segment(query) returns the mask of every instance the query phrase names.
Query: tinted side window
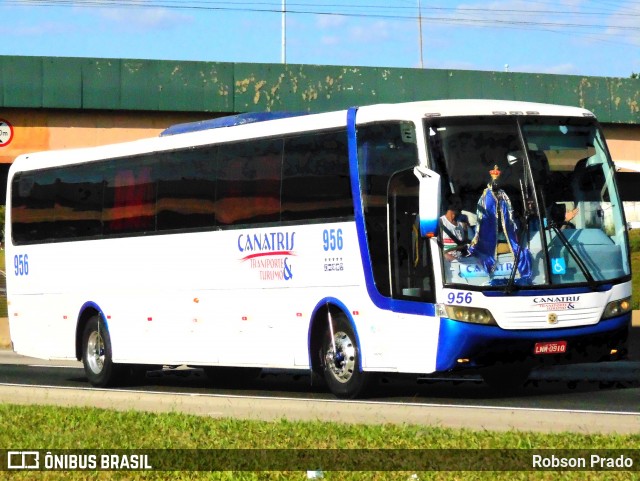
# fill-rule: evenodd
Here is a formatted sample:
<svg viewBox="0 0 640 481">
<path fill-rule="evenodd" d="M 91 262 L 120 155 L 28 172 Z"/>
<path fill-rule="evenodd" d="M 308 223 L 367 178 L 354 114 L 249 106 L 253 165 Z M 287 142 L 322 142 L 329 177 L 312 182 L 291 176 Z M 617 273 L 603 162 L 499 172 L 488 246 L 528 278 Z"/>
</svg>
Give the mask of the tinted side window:
<svg viewBox="0 0 640 481">
<path fill-rule="evenodd" d="M 363 209 L 374 280 L 378 290 L 382 295 L 391 297 L 391 287 L 389 277 L 389 260 L 393 254 L 389 248 L 390 233 L 388 229 L 390 223 L 388 217 L 389 187 L 394 175 L 411 169 L 419 162 L 413 124 L 404 122 L 386 122 L 358 127 L 358 148 L 360 175 L 362 185 Z"/>
<path fill-rule="evenodd" d="M 104 190 L 104 184 L 102 174 L 104 164 L 90 166 L 88 165 L 76 166 L 59 170 L 57 181 L 55 217 L 55 238 L 71 238 L 96 236 L 102 234 L 102 206 Z"/>
<path fill-rule="evenodd" d="M 17 244 L 127 234 L 143 234 L 164 231 L 198 229 L 208 229 L 215 226 L 227 226 L 353 216 L 348 160 L 346 132 L 341 131 L 300 135 L 286 139 L 262 139 L 129 157 L 16 174 L 13 180 L 12 195 L 13 239 Z M 286 141 L 286 159 L 282 158 Z"/>
<path fill-rule="evenodd" d="M 16 175 L 12 182 L 12 236 L 15 243 L 39 241 L 53 238 L 55 230 L 55 200 L 57 184 L 56 182 L 57 176 L 55 171 L 50 170 L 20 174 Z"/>
<path fill-rule="evenodd" d="M 218 162 L 218 173 L 216 189 L 216 214 L 219 225 L 232 225 L 262 222 L 278 222 L 280 218 L 280 194 L 282 158 L 282 139 L 261 139 L 235 144 L 219 145 Z"/>
<path fill-rule="evenodd" d="M 157 227 L 159 231 L 184 229 L 205 228 L 215 226 L 216 222 L 215 193 L 217 156 L 215 147 L 202 148 L 168 153 L 161 156 L 156 167 L 157 189 Z"/>
<path fill-rule="evenodd" d="M 99 168 L 95 166 L 76 166 L 68 168 L 59 168 L 20 174 L 13 179 L 12 198 L 12 234 L 15 243 L 51 240 L 62 238 L 91 237 L 102 234 L 102 211 L 103 189 L 102 175 Z"/>
<path fill-rule="evenodd" d="M 153 165 L 151 159 L 145 158 L 133 158 L 131 159 L 117 159 L 111 165 L 106 175 L 105 200 L 103 214 L 103 234 L 138 233 L 155 230 L 155 183 L 153 179 Z"/>
<path fill-rule="evenodd" d="M 349 174 L 347 139 L 346 132 L 333 132 L 329 133 L 303 135 L 286 139 L 283 172 L 282 199 L 282 220 L 292 220 L 315 219 L 333 217 L 348 217 L 354 215 Z"/>
</svg>

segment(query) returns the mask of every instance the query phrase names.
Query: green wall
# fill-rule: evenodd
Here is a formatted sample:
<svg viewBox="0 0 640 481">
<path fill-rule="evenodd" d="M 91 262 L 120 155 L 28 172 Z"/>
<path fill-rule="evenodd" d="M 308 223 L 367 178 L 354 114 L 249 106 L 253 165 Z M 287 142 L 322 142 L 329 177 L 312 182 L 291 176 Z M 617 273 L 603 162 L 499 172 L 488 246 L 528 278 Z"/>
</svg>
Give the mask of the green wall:
<svg viewBox="0 0 640 481">
<path fill-rule="evenodd" d="M 0 108 L 44 108 L 228 113 L 235 112 L 284 110 L 320 112 L 364 104 L 452 98 L 488 98 L 522 100 L 580 106 L 592 110 L 603 123 L 640 124 L 640 80 L 616 78 L 478 71 L 330 66 L 169 61 L 117 59 L 0 56 Z"/>
</svg>

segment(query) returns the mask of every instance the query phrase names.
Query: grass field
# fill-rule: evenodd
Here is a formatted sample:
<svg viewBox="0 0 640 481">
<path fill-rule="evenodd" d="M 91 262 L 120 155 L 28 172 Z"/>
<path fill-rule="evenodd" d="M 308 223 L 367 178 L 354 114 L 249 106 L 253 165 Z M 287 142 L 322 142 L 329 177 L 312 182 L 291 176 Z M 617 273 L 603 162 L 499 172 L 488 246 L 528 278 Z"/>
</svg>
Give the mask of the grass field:
<svg viewBox="0 0 640 481">
<path fill-rule="evenodd" d="M 445 455 L 455 466 L 455 456 L 466 456 L 454 450 L 469 449 L 486 449 L 486 463 L 491 466 L 501 462 L 510 467 L 514 449 L 535 450 L 551 449 L 555 451 L 574 449 L 634 449 L 640 447 L 640 435 L 548 434 L 524 432 L 492 432 L 405 425 L 353 425 L 324 422 L 291 422 L 283 420 L 276 422 L 245 421 L 230 419 L 214 419 L 174 413 L 162 414 L 111 411 L 88 408 L 76 408 L 0 405 L 0 419 L 4 420 L 0 436 L 0 447 L 12 449 L 186 449 L 320 449 L 345 450 L 356 457 L 361 449 L 451 449 Z M 331 466 L 310 466 L 306 469 L 323 469 L 326 479 L 337 480 L 362 479 L 388 479 L 399 480 L 448 479 L 463 480 L 496 479 L 502 480 L 549 479 L 588 480 L 635 479 L 627 472 L 534 472 L 530 471 L 510 472 L 432 472 L 340 471 L 340 464 L 329 461 Z M 176 479 L 180 480 L 203 479 L 305 479 L 307 473 L 299 471 L 239 472 L 106 472 L 90 475 L 86 472 L 54 472 L 38 473 L 38 479 Z M 11 479 L 33 479 L 33 473 L 12 473 Z M 246 462 L 253 462 L 248 455 Z"/>
</svg>

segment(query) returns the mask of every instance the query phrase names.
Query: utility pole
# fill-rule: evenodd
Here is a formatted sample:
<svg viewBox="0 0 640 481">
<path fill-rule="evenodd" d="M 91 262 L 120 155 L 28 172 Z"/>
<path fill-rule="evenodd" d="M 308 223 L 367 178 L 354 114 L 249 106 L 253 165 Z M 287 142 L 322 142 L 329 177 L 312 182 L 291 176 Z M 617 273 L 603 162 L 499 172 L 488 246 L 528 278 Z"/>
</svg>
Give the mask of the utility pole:
<svg viewBox="0 0 640 481">
<path fill-rule="evenodd" d="M 281 63 L 286 65 L 286 0 L 282 0 L 282 6 L 281 29 L 281 36 L 282 34 L 281 41 L 282 45 L 281 46 Z"/>
<path fill-rule="evenodd" d="M 421 4 L 421 0 L 418 0 L 418 14 L 419 36 L 419 41 L 420 63 L 420 68 L 422 69 L 424 68 L 423 53 L 423 48 L 422 27 L 422 23 Z"/>
</svg>

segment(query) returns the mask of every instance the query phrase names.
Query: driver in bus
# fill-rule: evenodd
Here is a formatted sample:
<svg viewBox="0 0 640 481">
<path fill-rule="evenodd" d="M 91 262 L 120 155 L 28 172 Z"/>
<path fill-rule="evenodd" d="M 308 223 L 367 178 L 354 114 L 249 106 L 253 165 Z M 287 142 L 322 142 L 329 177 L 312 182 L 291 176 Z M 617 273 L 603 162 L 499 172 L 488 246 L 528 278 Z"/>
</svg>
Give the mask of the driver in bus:
<svg viewBox="0 0 640 481">
<path fill-rule="evenodd" d="M 461 198 L 456 194 L 449 194 L 446 199 L 446 212 L 440 218 L 440 224 L 444 256 L 446 260 L 451 261 L 458 260 L 459 258 L 468 256 L 467 246 L 473 236 L 467 216 L 461 213 L 462 203 Z"/>
</svg>

